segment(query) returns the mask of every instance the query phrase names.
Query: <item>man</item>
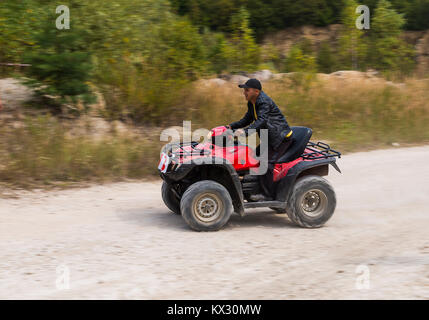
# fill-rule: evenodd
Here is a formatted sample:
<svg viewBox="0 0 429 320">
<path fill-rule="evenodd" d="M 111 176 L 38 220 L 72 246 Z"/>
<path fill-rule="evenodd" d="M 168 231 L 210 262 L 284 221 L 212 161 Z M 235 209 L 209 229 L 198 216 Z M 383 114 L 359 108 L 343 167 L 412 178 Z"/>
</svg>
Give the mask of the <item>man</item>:
<svg viewBox="0 0 429 320">
<path fill-rule="evenodd" d="M 252 195 L 251 200 L 256 201 L 264 201 L 271 200 L 272 196 L 273 173 L 274 165 L 279 158 L 287 151 L 292 141 L 292 131 L 280 110 L 271 98 L 262 91 L 262 87 L 260 81 L 256 79 L 250 79 L 244 84 L 238 86 L 244 89 L 243 93 L 248 103 L 248 110 L 242 119 L 227 126 L 229 129 L 238 129 L 235 134 L 248 136 L 250 129 L 256 129 L 259 135 L 261 129 L 268 129 L 268 146 L 259 146 L 257 152 L 268 148 L 268 169 L 266 174 L 259 177 L 261 186 L 263 190 L 264 194 Z M 240 129 L 249 126 L 245 129 Z"/>
</svg>

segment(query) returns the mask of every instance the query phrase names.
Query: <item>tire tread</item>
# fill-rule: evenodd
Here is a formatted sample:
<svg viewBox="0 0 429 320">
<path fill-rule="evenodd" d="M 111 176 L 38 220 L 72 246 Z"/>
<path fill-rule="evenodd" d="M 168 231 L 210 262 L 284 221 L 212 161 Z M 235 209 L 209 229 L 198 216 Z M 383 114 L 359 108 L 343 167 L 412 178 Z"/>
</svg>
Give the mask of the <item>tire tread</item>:
<svg viewBox="0 0 429 320">
<path fill-rule="evenodd" d="M 335 192 L 331 184 L 325 179 L 319 176 L 315 175 L 309 175 L 301 178 L 296 182 L 294 186 L 288 201 L 287 202 L 287 207 L 286 211 L 289 218 L 292 222 L 302 227 L 307 228 L 318 228 L 322 226 L 330 219 L 333 214 L 335 210 L 336 204 L 336 199 Z M 299 196 L 299 190 L 303 188 L 309 184 L 322 184 L 327 190 L 333 198 L 333 203 L 330 205 L 333 206 L 333 210 L 323 217 L 322 221 L 318 223 L 310 223 L 304 220 L 298 213 L 296 207 L 297 196 Z M 329 195 L 327 195 L 328 201 L 329 203 Z"/>
<path fill-rule="evenodd" d="M 230 195 L 226 188 L 221 184 L 212 180 L 201 180 L 191 185 L 184 193 L 181 200 L 180 205 L 182 216 L 187 224 L 195 231 L 216 231 L 223 227 L 228 221 L 233 211 L 232 200 Z M 226 212 L 224 217 L 219 221 L 212 225 L 204 225 L 196 220 L 193 216 L 189 207 L 191 204 L 193 199 L 197 193 L 201 192 L 202 189 L 215 189 L 223 196 L 224 200 L 224 205 Z"/>
</svg>

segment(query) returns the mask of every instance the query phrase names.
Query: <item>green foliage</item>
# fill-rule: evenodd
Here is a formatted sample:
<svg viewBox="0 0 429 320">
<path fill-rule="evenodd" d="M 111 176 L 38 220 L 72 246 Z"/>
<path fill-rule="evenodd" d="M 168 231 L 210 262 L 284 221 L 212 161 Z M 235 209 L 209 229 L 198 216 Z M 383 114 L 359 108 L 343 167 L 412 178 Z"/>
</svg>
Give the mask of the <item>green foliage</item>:
<svg viewBox="0 0 429 320">
<path fill-rule="evenodd" d="M 410 30 L 422 30 L 429 29 L 429 0 L 414 0 L 405 2 L 397 0 L 393 2 L 395 6 L 396 2 L 401 2 L 405 4 L 404 9 L 398 12 L 404 13 L 406 20 L 406 28 Z"/>
<path fill-rule="evenodd" d="M 84 31 L 77 26 L 73 25 L 69 30 L 58 30 L 55 26 L 55 17 L 51 16 L 46 21 L 39 34 L 35 35 L 35 41 L 37 45 L 26 57 L 24 61 L 32 65 L 29 70 L 29 74 L 35 81 L 31 83 L 35 85 L 40 93 L 47 94 L 54 96 L 59 96 L 63 102 L 66 97 L 71 97 L 73 102 L 77 102 L 78 97 L 85 97 L 87 101 L 90 91 L 87 82 L 90 78 L 91 62 L 90 64 L 91 55 L 85 50 Z"/>
<path fill-rule="evenodd" d="M 211 28 L 213 30 L 225 32 L 233 32 L 228 27 L 228 23 L 232 17 L 238 13 L 243 6 L 249 13 L 250 26 L 255 32 L 256 37 L 259 39 L 268 32 L 294 26 L 306 24 L 322 26 L 332 23 L 338 22 L 338 14 L 342 7 L 342 1 L 316 0 L 297 1 L 291 0 L 272 0 L 268 1 L 260 0 L 214 0 L 210 1 L 202 0 L 171 0 L 172 5 L 176 12 L 182 15 L 188 15 L 193 23 L 197 25 Z"/>
<path fill-rule="evenodd" d="M 231 32 L 228 29 L 228 23 L 232 15 L 236 14 L 242 5 L 246 8 L 250 15 L 250 26 L 254 31 L 257 39 L 261 39 L 266 33 L 294 26 L 307 25 L 325 26 L 333 23 L 337 23 L 341 22 L 341 13 L 347 5 L 347 1 L 321 0 L 308 0 L 304 1 L 284 0 L 214 0 L 210 1 L 202 0 L 170 0 L 174 9 L 178 14 L 189 16 L 192 22 L 198 26 L 207 27 L 213 30 L 225 32 Z M 394 10 L 404 15 L 407 21 L 406 28 L 412 30 L 423 30 L 429 28 L 429 0 L 391 0 Z M 368 6 L 372 13 L 376 7 L 378 0 L 367 0 L 360 3 Z"/>
<path fill-rule="evenodd" d="M 335 58 L 333 50 L 328 42 L 323 42 L 320 46 L 319 50 L 318 51 L 316 60 L 318 69 L 319 72 L 326 73 L 330 73 L 334 71 L 336 61 Z"/>
<path fill-rule="evenodd" d="M 264 69 L 271 69 L 274 71 L 281 70 L 283 67 L 283 58 L 281 53 L 279 49 L 271 43 L 268 43 L 262 47 L 261 54 L 261 58 L 265 66 Z"/>
<path fill-rule="evenodd" d="M 366 42 L 363 37 L 364 35 L 364 30 L 359 30 L 355 24 L 357 16 L 355 11 L 357 6 L 358 6 L 355 0 L 346 0 L 344 8 L 341 15 L 342 29 L 339 38 L 338 58 L 340 67 L 346 69 L 355 69 L 353 70 L 364 69 L 367 46 Z"/>
<path fill-rule="evenodd" d="M 315 72 L 317 68 L 316 64 L 316 60 L 314 56 L 308 52 L 307 53 L 303 50 L 302 46 L 298 44 L 299 45 L 293 45 L 289 51 L 285 63 L 285 72 Z"/>
<path fill-rule="evenodd" d="M 314 0 L 305 1 L 279 0 L 264 1 L 260 0 L 110 0 L 65 0 L 61 3 L 71 8 L 71 30 L 55 30 L 54 8 L 59 4 L 53 0 L 23 0 L 19 3 L 0 1 L 0 62 L 29 62 L 33 65 L 26 74 L 43 87 L 44 93 L 60 97 L 69 104 L 88 96 L 89 86 L 101 92 L 106 103 L 106 116 L 113 119 L 131 118 L 140 123 L 162 124 L 169 121 L 180 108 L 178 103 L 191 82 L 201 77 L 224 73 L 252 72 L 263 67 L 276 71 L 331 72 L 338 68 L 363 70 L 373 68 L 383 71 L 406 73 L 411 71 L 414 61 L 413 50 L 399 39 L 403 21 L 391 8 L 396 8 L 405 14 L 416 7 L 422 7 L 426 0 L 392 1 L 394 7 L 388 7 L 383 0 L 378 8 L 373 10 L 371 29 L 366 32 L 355 28 L 357 2 L 352 0 L 342 1 Z M 264 45 L 262 50 L 256 41 L 268 32 L 291 26 L 306 24 L 321 25 L 342 21 L 344 25 L 337 43 L 322 43 L 315 52 L 314 43 L 303 41 L 294 45 L 286 58 L 274 45 Z M 368 0 L 369 8 L 375 8 L 377 0 Z"/>
<path fill-rule="evenodd" d="M 363 70 L 367 68 L 373 68 L 381 71 L 385 74 L 407 74 L 411 73 L 415 64 L 414 57 L 414 49 L 400 38 L 405 21 L 402 14 L 397 13 L 392 6 L 387 0 L 379 0 L 378 4 L 371 17 L 370 30 L 360 30 L 356 28 L 355 23 L 357 16 L 355 10 L 358 4 L 353 0 L 347 0 L 342 15 L 342 19 L 343 25 L 339 39 L 338 54 L 338 60 L 335 64 L 340 68 L 344 69 Z M 324 59 L 320 58 L 318 63 L 322 63 L 326 57 L 327 53 L 326 48 L 319 52 L 325 55 Z"/>
<path fill-rule="evenodd" d="M 232 55 L 232 50 L 231 46 L 227 40 L 223 33 L 216 33 L 214 34 L 206 31 L 203 35 L 204 40 L 207 51 L 207 58 L 210 63 L 210 70 L 218 74 L 225 70 L 229 67 L 229 60 Z"/>
<path fill-rule="evenodd" d="M 226 32 L 230 31 L 229 26 L 232 16 L 240 10 L 239 1 L 233 0 L 218 0 L 214 1 L 192 0 L 189 1 L 185 0 L 171 0 L 172 5 L 176 12 L 182 15 L 188 15 L 192 22 L 197 25 L 209 27 L 214 30 L 219 31 Z"/>
<path fill-rule="evenodd" d="M 228 69 L 233 72 L 244 71 L 253 71 L 257 69 L 260 61 L 260 51 L 253 37 L 253 33 L 249 26 L 249 14 L 246 9 L 242 8 L 235 14 L 231 18 L 230 27 L 232 34 L 231 45 L 224 48 L 225 52 L 225 56 L 228 61 Z"/>
<path fill-rule="evenodd" d="M 387 0 L 380 0 L 374 14 L 371 27 L 370 40 L 371 44 L 368 59 L 371 63 L 371 65 L 377 69 L 389 72 L 401 71 L 402 73 L 409 72 L 412 68 L 414 64 L 413 57 L 413 48 L 399 38 L 402 31 L 402 28 L 405 23 L 403 16 L 395 11 Z"/>
<path fill-rule="evenodd" d="M 429 0 L 391 0 L 392 8 L 397 12 L 403 15 L 406 21 L 405 25 L 405 29 L 410 30 L 424 30 L 429 28 Z M 378 0 L 366 0 L 364 4 L 368 5 L 373 13 L 378 4 Z"/>
<path fill-rule="evenodd" d="M 372 37 L 377 38 L 396 37 L 400 35 L 403 26 L 405 22 L 402 14 L 398 14 L 393 8 L 389 1 L 385 0 L 379 0 L 372 19 L 372 27 L 373 31 L 371 34 Z"/>
<path fill-rule="evenodd" d="M 158 32 L 154 35 L 157 39 L 154 43 L 152 50 L 148 51 L 146 56 L 143 56 L 143 60 L 147 62 L 146 69 L 152 67 L 154 72 L 160 73 L 166 78 L 174 78 L 194 80 L 198 78 L 207 68 L 206 54 L 201 37 L 196 28 L 190 24 L 186 19 L 172 18 L 160 25 Z"/>
<path fill-rule="evenodd" d="M 178 17 L 172 14 L 167 0 L 114 0 L 106 2 L 99 0 L 88 1 L 76 0 L 67 0 L 62 3 L 70 8 L 71 30 L 56 30 L 55 25 L 56 17 L 53 13 L 57 3 L 52 0 L 26 0 L 23 7 L 0 4 L 0 27 L 8 31 L 10 36 L 4 41 L 9 43 L 15 34 L 24 34 L 21 29 L 27 29 L 32 46 L 18 46 L 21 60 L 17 61 L 32 63 L 27 75 L 34 79 L 30 83 L 39 87 L 44 94 L 62 97 L 62 101 L 72 102 L 88 96 L 88 81 L 94 82 L 109 95 L 112 90 L 103 85 L 119 88 L 121 101 L 115 101 L 125 105 L 122 109 L 129 109 L 127 115 L 139 120 L 150 120 L 154 117 L 158 117 L 162 108 L 173 103 L 174 93 L 188 82 L 196 79 L 210 70 L 211 65 L 207 58 L 207 50 L 197 29 L 186 18 Z M 42 13 L 37 20 L 38 27 L 33 30 L 25 24 L 19 28 L 20 19 L 27 12 L 31 12 L 35 8 Z M 15 57 L 18 51 L 13 48 L 16 41 L 12 45 L 0 48 L 0 56 Z M 123 117 L 123 111 L 113 117 Z M 4 24 L 4 16 L 10 16 Z M 111 107 L 112 113 L 118 107 Z"/>
<path fill-rule="evenodd" d="M 34 36 L 37 31 L 41 26 L 43 19 L 47 14 L 40 8 L 35 0 L 23 0 L 21 1 L 0 1 L 0 62 L 19 63 L 22 55 L 35 45 Z"/>
<path fill-rule="evenodd" d="M 113 118 L 130 117 L 138 122 L 158 122 L 166 118 L 166 108 L 176 103 L 177 96 L 182 88 L 189 82 L 198 78 L 206 72 L 210 65 L 207 59 L 207 52 L 202 37 L 194 26 L 186 19 L 167 14 L 161 21 L 148 21 L 144 25 L 146 33 L 141 37 L 148 37 L 145 43 L 141 38 L 137 43 L 137 47 L 143 43 L 147 44 L 140 52 L 134 52 L 135 48 L 124 52 L 113 52 L 109 55 L 97 54 L 97 71 L 96 76 L 97 82 L 109 85 L 102 90 L 106 97 L 107 108 L 109 116 Z M 113 87 L 120 91 L 113 91 L 108 88 Z M 121 109 L 117 104 L 125 106 Z"/>
</svg>

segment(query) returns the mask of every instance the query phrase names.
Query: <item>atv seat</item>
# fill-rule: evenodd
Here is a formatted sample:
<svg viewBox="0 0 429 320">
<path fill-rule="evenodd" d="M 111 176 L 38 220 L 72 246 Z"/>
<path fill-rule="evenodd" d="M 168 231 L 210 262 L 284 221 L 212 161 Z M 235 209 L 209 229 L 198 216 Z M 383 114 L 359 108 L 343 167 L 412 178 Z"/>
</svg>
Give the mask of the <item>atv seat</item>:
<svg viewBox="0 0 429 320">
<path fill-rule="evenodd" d="M 283 163 L 290 162 L 300 157 L 303 153 L 312 135 L 312 131 L 310 128 L 299 126 L 294 127 L 290 127 L 293 131 L 292 142 L 289 148 L 284 155 L 282 155 L 275 163 Z"/>
</svg>

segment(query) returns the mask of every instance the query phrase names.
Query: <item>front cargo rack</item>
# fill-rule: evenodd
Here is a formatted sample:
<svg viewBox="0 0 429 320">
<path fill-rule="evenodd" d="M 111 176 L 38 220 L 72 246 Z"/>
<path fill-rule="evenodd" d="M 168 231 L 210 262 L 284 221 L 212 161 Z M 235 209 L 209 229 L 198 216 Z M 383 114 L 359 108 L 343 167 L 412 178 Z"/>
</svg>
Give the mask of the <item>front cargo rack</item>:
<svg viewBox="0 0 429 320">
<path fill-rule="evenodd" d="M 180 157 L 184 157 L 195 155 L 210 155 L 212 151 L 205 149 L 200 149 L 195 147 L 200 144 L 199 143 L 194 141 L 190 142 L 172 143 L 168 144 L 166 150 L 168 155 L 174 154 Z M 185 149 L 184 148 L 184 147 L 188 147 L 189 145 L 193 151 L 189 151 Z"/>
<path fill-rule="evenodd" d="M 335 157 L 341 158 L 341 153 L 333 149 L 327 144 L 322 142 L 319 142 L 315 143 L 310 141 L 307 145 L 302 157 L 305 160 L 310 160 L 323 159 Z"/>
</svg>

